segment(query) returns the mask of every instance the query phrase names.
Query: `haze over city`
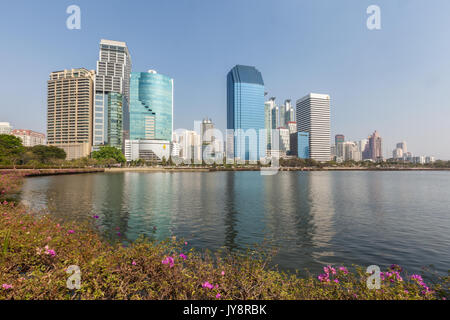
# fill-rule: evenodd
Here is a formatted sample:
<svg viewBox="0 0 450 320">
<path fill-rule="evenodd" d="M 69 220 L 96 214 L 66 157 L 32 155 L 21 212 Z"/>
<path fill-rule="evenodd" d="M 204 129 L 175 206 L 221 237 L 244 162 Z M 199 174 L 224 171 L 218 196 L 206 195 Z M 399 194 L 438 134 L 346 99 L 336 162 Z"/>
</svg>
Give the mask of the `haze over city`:
<svg viewBox="0 0 450 320">
<path fill-rule="evenodd" d="M 194 1 L 136 2 L 131 5 L 117 1 L 75 2 L 81 9 L 81 30 L 66 29 L 67 9 L 71 1 L 28 3 L 10 3 L 0 22 L 0 33 L 8 47 L 0 52 L 5 76 L 1 81 L 3 98 L 0 121 L 9 121 L 14 127 L 46 132 L 46 88 L 49 72 L 82 66 L 93 70 L 98 56 L 98 43 L 101 38 L 125 41 L 130 49 L 134 71 L 156 70 L 174 79 L 174 128 L 192 129 L 194 120 L 200 120 L 206 116 L 212 119 L 218 128 L 224 130 L 226 126 L 226 74 L 236 64 L 254 65 L 262 74 L 266 90 L 280 104 L 286 99 L 297 100 L 309 92 L 322 92 L 331 96 L 331 137 L 342 132 L 348 140 L 364 139 L 376 129 L 383 138 L 383 153 L 388 158 L 397 142 L 407 141 L 409 150 L 417 154 L 430 154 L 439 159 L 450 159 L 449 100 L 450 44 L 444 40 L 450 28 L 447 17 L 450 4 L 446 1 L 400 1 L 375 1 L 381 8 L 381 30 L 368 30 L 366 26 L 366 8 L 374 1 L 334 1 L 310 2 L 288 1 L 224 1 L 220 2 Z"/>
</svg>

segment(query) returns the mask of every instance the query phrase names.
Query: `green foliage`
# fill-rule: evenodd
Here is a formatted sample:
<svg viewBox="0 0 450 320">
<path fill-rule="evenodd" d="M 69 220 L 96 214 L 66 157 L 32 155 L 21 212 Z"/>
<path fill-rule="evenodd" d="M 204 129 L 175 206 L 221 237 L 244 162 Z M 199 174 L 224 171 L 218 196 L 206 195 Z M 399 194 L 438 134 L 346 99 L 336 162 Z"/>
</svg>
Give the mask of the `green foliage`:
<svg viewBox="0 0 450 320">
<path fill-rule="evenodd" d="M 108 163 L 106 164 L 118 163 L 125 163 L 126 159 L 122 152 L 122 151 L 115 147 L 109 146 L 103 146 L 102 148 L 101 146 L 99 151 L 95 151 L 91 153 L 92 158 L 98 160 L 102 160 L 108 162 L 108 160 L 113 160 L 113 162 L 112 163 Z"/>
<path fill-rule="evenodd" d="M 10 163 L 14 165 L 22 156 L 26 149 L 23 147 L 21 139 L 11 135 L 4 134 L 0 134 L 0 162 L 5 163 Z"/>
<path fill-rule="evenodd" d="M 55 160 L 62 160 L 66 159 L 66 152 L 62 149 L 55 146 L 45 145 L 38 145 L 28 148 L 28 150 L 32 153 L 28 156 L 34 160 L 36 160 L 41 163 L 50 163 Z"/>
</svg>

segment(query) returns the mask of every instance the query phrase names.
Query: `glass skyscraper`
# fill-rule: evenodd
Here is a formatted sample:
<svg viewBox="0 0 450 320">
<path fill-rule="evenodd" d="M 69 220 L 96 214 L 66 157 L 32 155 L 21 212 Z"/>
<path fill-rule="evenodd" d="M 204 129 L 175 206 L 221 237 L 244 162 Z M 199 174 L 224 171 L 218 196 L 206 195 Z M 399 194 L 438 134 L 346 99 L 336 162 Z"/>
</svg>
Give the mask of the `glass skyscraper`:
<svg viewBox="0 0 450 320">
<path fill-rule="evenodd" d="M 114 41 L 102 39 L 100 45 L 99 59 L 97 62 L 97 69 L 95 81 L 94 114 L 93 112 L 93 149 L 96 150 L 103 145 L 109 145 L 121 149 L 123 140 L 128 138 L 129 129 L 128 112 L 129 90 L 129 83 L 131 68 L 131 58 L 125 42 Z"/>
<path fill-rule="evenodd" d="M 261 74 L 255 67 L 249 66 L 237 65 L 227 74 L 227 129 L 234 129 L 234 137 L 228 137 L 227 157 L 233 157 L 242 160 L 258 160 L 266 156 L 266 135 L 259 131 L 265 129 L 265 115 L 264 82 Z"/>
<path fill-rule="evenodd" d="M 151 70 L 148 72 L 132 72 L 130 82 L 130 102 L 129 106 L 130 126 L 130 140 L 144 139 L 149 140 L 155 139 L 172 141 L 173 121 L 173 79 L 164 75 L 156 73 L 156 71 Z"/>
</svg>

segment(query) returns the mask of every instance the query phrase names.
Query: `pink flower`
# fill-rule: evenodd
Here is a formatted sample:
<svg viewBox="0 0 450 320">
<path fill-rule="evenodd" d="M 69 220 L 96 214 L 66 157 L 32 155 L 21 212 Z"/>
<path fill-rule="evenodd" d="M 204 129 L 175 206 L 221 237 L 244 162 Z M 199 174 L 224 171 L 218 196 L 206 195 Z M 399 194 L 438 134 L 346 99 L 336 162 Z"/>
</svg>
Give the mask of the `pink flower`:
<svg viewBox="0 0 450 320">
<path fill-rule="evenodd" d="M 162 259 L 162 264 L 168 264 L 170 267 L 171 269 L 174 265 L 174 259 L 171 257 L 170 256 L 166 257 L 163 261 Z"/>
<path fill-rule="evenodd" d="M 186 255 L 185 255 L 182 253 L 181 252 L 179 256 L 183 259 L 186 260 L 187 259 Z"/>
<path fill-rule="evenodd" d="M 216 296 L 217 299 L 221 298 L 221 294 L 219 292 Z"/>
<path fill-rule="evenodd" d="M 223 277 L 225 275 L 225 271 L 222 271 L 221 274 Z"/>
<path fill-rule="evenodd" d="M 8 284 L 4 283 L 6 284 L 2 284 L 2 288 L 6 290 L 11 289 L 14 287 L 12 285 Z"/>
<path fill-rule="evenodd" d="M 189 242 L 184 242 L 185 245 L 189 244 L 187 243 Z"/>
<path fill-rule="evenodd" d="M 339 280 L 337 279 L 332 280 L 336 283 L 339 283 Z"/>
<path fill-rule="evenodd" d="M 344 274 L 348 274 L 348 271 L 346 267 L 342 266 L 338 268 L 340 269 L 339 270 L 343 272 Z"/>
<path fill-rule="evenodd" d="M 93 217 L 94 219 L 98 219 L 100 217 L 98 215 L 94 215 Z"/>
<path fill-rule="evenodd" d="M 135 265 L 133 266 L 137 265 L 135 261 L 133 259 L 132 264 L 133 265 Z"/>
<path fill-rule="evenodd" d="M 47 251 L 46 249 L 46 254 L 51 255 L 53 258 L 56 254 L 56 252 L 54 250 L 50 249 L 48 249 Z"/>
<path fill-rule="evenodd" d="M 214 286 L 210 283 L 208 282 L 204 282 L 202 285 L 203 288 L 213 289 Z"/>
<path fill-rule="evenodd" d="M 68 234 L 72 234 L 76 232 L 73 230 L 68 230 Z"/>
</svg>

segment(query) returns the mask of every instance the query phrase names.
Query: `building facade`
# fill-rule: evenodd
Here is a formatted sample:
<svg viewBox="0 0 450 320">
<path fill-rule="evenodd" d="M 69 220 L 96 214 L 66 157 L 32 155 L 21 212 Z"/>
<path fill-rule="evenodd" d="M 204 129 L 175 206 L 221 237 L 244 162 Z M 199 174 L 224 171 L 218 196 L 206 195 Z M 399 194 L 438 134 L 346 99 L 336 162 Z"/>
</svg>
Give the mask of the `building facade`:
<svg viewBox="0 0 450 320">
<path fill-rule="evenodd" d="M 261 134 L 264 130 L 265 126 L 264 97 L 264 82 L 261 74 L 255 67 L 249 66 L 237 65 L 227 74 L 227 130 L 233 130 L 233 137 L 227 137 L 227 152 L 232 152 L 231 156 L 235 159 L 256 161 L 266 156 L 266 134 Z M 231 154 L 227 154 L 228 159 Z"/>
<path fill-rule="evenodd" d="M 93 122 L 94 126 L 93 135 L 93 142 L 94 150 L 98 150 L 101 145 L 109 145 L 122 149 L 124 139 L 129 139 L 129 110 L 130 86 L 131 58 L 126 43 L 122 42 L 102 39 L 100 43 L 99 59 L 97 62 L 97 70 L 95 80 L 95 100 Z"/>
<path fill-rule="evenodd" d="M 171 145 L 170 141 L 160 140 L 143 140 L 145 139 L 132 140 L 126 139 L 124 145 L 125 157 L 127 161 L 134 161 L 140 159 L 146 161 L 157 162 L 161 162 L 164 160 L 168 161 L 171 154 Z"/>
<path fill-rule="evenodd" d="M 309 133 L 309 155 L 311 159 L 324 162 L 330 160 L 330 137 L 331 133 L 330 126 L 330 95 L 311 93 L 306 96 L 298 100 L 296 104 L 296 119 L 298 132 L 304 132 Z"/>
<path fill-rule="evenodd" d="M 383 160 L 382 147 L 382 139 L 377 131 L 375 131 L 368 139 L 368 143 L 363 153 L 363 159 L 366 160 L 379 161 Z"/>
<path fill-rule="evenodd" d="M 19 129 L 15 129 L 11 131 L 11 134 L 21 139 L 22 140 L 22 144 L 26 147 L 32 147 L 38 145 L 45 145 L 46 141 L 45 134 L 37 132 L 30 130 Z"/>
<path fill-rule="evenodd" d="M 131 74 L 130 87 L 130 139 L 143 139 L 172 140 L 173 124 L 173 79 L 164 75 L 160 74 L 153 70 L 146 72 L 134 72 Z"/>
<path fill-rule="evenodd" d="M 47 83 L 47 143 L 65 150 L 68 160 L 84 157 L 90 155 L 92 144 L 92 119 L 93 101 L 95 72 L 80 67 L 80 69 L 75 69 L 52 72 Z"/>
<path fill-rule="evenodd" d="M 12 130 L 12 127 L 9 122 L 0 122 L 0 134 L 10 134 Z"/>
</svg>

